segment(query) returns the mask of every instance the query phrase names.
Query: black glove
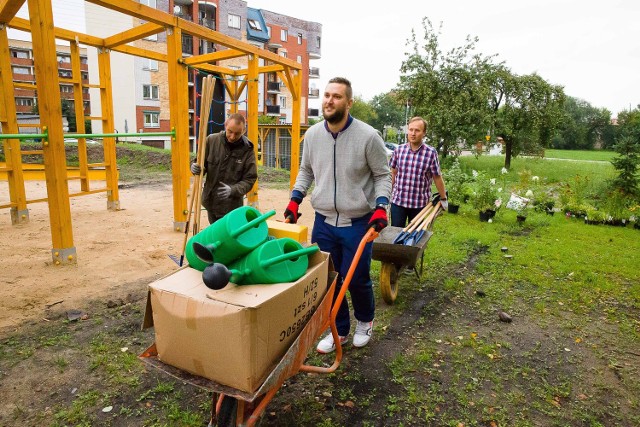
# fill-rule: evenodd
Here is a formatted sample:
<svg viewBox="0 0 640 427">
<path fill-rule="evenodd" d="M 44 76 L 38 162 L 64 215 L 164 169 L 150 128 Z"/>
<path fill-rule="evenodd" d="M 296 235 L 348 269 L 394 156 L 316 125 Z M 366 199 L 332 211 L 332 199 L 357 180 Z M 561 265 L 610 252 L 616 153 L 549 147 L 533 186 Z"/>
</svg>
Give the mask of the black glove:
<svg viewBox="0 0 640 427">
<path fill-rule="evenodd" d="M 192 163 L 190 167 L 190 170 L 193 175 L 200 175 L 201 171 L 201 167 L 196 163 Z"/>
</svg>

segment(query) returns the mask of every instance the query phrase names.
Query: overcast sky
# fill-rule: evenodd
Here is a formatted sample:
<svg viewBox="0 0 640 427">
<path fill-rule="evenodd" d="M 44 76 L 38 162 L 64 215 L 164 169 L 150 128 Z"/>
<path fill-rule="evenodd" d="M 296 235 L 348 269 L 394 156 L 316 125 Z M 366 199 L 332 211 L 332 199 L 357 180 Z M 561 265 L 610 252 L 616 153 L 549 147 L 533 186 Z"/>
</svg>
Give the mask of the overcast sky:
<svg viewBox="0 0 640 427">
<path fill-rule="evenodd" d="M 430 0 L 392 1 L 325 0 L 313 2 L 298 0 L 248 0 L 248 7 L 261 8 L 322 24 L 322 58 L 311 63 L 320 68 L 320 79 L 315 82 L 322 91 L 329 78 L 340 75 L 351 79 L 355 92 L 367 100 L 394 87 L 399 82 L 399 69 L 407 51 L 405 44 L 414 28 L 422 39 L 422 19 L 427 16 L 436 27 L 442 22 L 441 47 L 448 48 L 462 45 L 467 35 L 479 37 L 478 50 L 486 55 L 495 54 L 516 74 L 528 74 L 536 72 L 548 82 L 563 86 L 567 95 L 583 99 L 596 107 L 609 109 L 615 117 L 623 109 L 635 108 L 640 102 L 640 0 L 478 0 L 434 1 Z"/>
</svg>

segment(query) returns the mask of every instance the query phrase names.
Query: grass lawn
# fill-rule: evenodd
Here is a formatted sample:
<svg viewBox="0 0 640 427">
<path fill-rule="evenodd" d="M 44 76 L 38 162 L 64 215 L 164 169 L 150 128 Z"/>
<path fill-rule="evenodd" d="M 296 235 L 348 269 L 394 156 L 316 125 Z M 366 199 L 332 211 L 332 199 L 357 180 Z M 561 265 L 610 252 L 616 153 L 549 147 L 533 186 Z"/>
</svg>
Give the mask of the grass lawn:
<svg viewBox="0 0 640 427">
<path fill-rule="evenodd" d="M 618 155 L 614 151 L 596 150 L 568 150 L 546 149 L 545 152 L 545 158 L 570 159 L 575 160 L 603 161 L 608 162 Z"/>
</svg>

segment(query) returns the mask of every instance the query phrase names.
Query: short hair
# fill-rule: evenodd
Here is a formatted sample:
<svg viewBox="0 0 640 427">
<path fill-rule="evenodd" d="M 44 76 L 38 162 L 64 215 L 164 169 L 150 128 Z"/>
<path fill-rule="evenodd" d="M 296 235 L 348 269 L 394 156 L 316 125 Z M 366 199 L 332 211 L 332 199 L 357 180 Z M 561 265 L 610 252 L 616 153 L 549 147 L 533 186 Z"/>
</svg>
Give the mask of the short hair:
<svg viewBox="0 0 640 427">
<path fill-rule="evenodd" d="M 246 122 L 245 118 L 242 114 L 238 113 L 232 113 L 226 121 L 233 120 L 243 125 L 244 126 L 246 126 Z"/>
<path fill-rule="evenodd" d="M 427 123 L 425 119 L 419 116 L 415 116 L 409 120 L 408 124 L 410 124 L 417 121 L 421 121 L 423 125 L 423 129 L 426 133 L 427 127 Z"/>
<path fill-rule="evenodd" d="M 334 83 L 346 85 L 346 95 L 348 99 L 349 100 L 353 99 L 353 93 L 350 81 L 348 79 L 341 77 L 334 77 L 328 81 L 328 84 Z"/>
</svg>

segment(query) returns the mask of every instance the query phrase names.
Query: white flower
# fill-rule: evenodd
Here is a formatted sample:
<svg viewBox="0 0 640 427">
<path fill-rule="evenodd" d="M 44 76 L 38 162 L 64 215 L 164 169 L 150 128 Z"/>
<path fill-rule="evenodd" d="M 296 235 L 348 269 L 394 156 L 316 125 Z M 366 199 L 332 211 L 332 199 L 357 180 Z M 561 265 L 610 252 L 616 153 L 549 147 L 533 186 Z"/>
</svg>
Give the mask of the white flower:
<svg viewBox="0 0 640 427">
<path fill-rule="evenodd" d="M 497 179 L 493 178 L 490 180 L 490 184 L 492 185 L 495 185 L 496 184 L 496 180 Z"/>
<path fill-rule="evenodd" d="M 502 190 L 502 187 L 498 188 L 497 190 L 499 193 L 502 192 L 503 188 Z"/>
<path fill-rule="evenodd" d="M 488 223 L 492 223 L 492 219 L 490 217 L 488 220 Z"/>
<path fill-rule="evenodd" d="M 502 175 L 503 174 L 507 174 L 508 172 L 507 168 L 503 167 L 501 170 Z"/>
<path fill-rule="evenodd" d="M 472 174 L 474 178 L 478 176 L 478 172 L 476 170 L 472 170 Z"/>
<path fill-rule="evenodd" d="M 539 181 L 539 177 L 537 176 L 532 176 L 532 178 L 531 178 L 533 182 L 537 182 Z"/>
<path fill-rule="evenodd" d="M 532 190 L 528 190 L 525 194 L 525 196 L 529 198 L 533 197 L 533 195 L 534 195 Z"/>
</svg>

